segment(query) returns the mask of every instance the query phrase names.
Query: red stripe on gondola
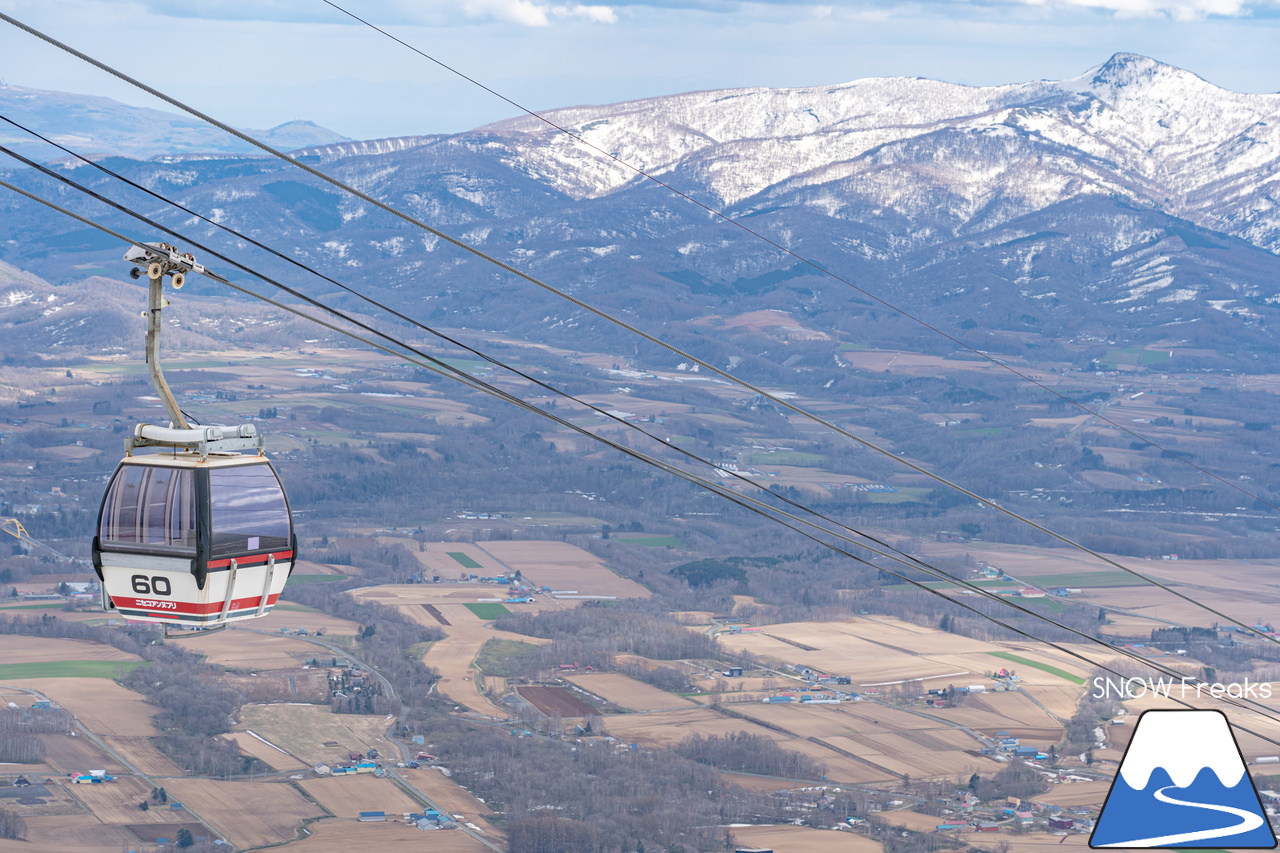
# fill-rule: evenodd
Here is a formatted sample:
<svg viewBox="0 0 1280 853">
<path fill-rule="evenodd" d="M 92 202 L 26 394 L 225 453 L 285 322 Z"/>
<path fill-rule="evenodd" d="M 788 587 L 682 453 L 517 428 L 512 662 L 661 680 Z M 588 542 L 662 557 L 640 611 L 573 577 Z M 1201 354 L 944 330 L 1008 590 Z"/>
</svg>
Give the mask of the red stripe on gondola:
<svg viewBox="0 0 1280 853">
<path fill-rule="evenodd" d="M 123 610 L 145 611 L 148 615 L 157 617 L 174 616 L 179 614 L 200 616 L 220 614 L 225 603 L 216 601 L 204 603 L 189 602 L 158 598 L 142 598 L 118 596 L 112 596 L 112 600 L 118 609 Z M 229 612 L 240 610 L 257 608 L 261 605 L 262 595 L 231 600 Z M 267 596 L 268 607 L 274 605 L 280 597 L 278 593 Z"/>
<path fill-rule="evenodd" d="M 267 563 L 269 557 L 274 557 L 277 562 L 293 559 L 294 551 L 275 552 L 271 554 L 258 554 L 235 558 L 238 567 L 242 568 Z M 231 558 L 219 560 L 211 560 L 208 564 L 208 568 L 212 570 L 230 567 Z"/>
</svg>

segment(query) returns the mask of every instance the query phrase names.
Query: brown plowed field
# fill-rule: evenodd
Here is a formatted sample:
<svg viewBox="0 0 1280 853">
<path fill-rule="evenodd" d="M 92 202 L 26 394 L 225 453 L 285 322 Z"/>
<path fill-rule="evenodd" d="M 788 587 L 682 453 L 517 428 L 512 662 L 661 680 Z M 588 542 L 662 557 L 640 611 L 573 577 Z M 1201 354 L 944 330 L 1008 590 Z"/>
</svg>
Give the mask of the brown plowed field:
<svg viewBox="0 0 1280 853">
<path fill-rule="evenodd" d="M 559 716 L 563 718 L 578 718 L 598 714 L 598 711 L 565 688 L 550 686 L 521 686 L 516 688 L 518 694 L 532 704 L 547 716 Z"/>
<path fill-rule="evenodd" d="M 1079 782 L 1055 785 L 1050 792 L 1036 797 L 1037 802 L 1065 807 L 1093 806 L 1100 808 L 1105 800 L 1112 783 L 1109 781 Z"/>
<path fill-rule="evenodd" d="M 138 823 L 166 823 L 180 818 L 167 808 L 153 808 L 143 812 L 138 804 L 150 798 L 153 789 L 149 783 L 137 777 L 125 776 L 112 783 L 88 784 L 78 784 L 64 783 L 67 792 L 84 804 L 104 823 L 120 825 Z"/>
<path fill-rule="evenodd" d="M 489 849 L 465 833 L 457 830 L 437 830 L 425 832 L 403 823 L 386 822 L 362 823 L 352 819 L 328 819 L 311 825 L 312 836 L 279 848 L 286 853 L 352 853 L 356 851 L 377 851 L 381 853 L 484 853 L 492 853 Z M 1 847 L 0 853 L 10 853 Z"/>
<path fill-rule="evenodd" d="M 492 565 L 496 560 L 513 570 L 519 570 L 527 582 L 539 587 L 549 587 L 554 590 L 577 590 L 582 594 L 614 595 L 620 598 L 648 598 L 652 593 L 640 584 L 618 576 L 604 566 L 597 557 L 582 549 L 566 543 L 545 541 L 491 541 L 476 544 L 492 558 L 487 561 Z"/>
<path fill-rule="evenodd" d="M 45 762 L 61 773 L 82 773 L 92 769 L 104 769 L 111 775 L 118 775 L 125 770 L 115 759 L 109 757 L 91 741 L 84 737 L 59 734 L 36 735 L 45 746 Z"/>
<path fill-rule="evenodd" d="M 197 822 L 191 823 L 179 823 L 164 824 L 136 824 L 125 826 L 129 831 L 145 842 L 153 843 L 159 839 L 164 838 L 174 842 L 178 833 L 184 828 L 192 834 L 194 840 L 198 841 L 202 838 L 212 840 L 213 834 L 206 826 Z"/>
<path fill-rule="evenodd" d="M 240 749 L 244 753 L 257 758 L 272 768 L 280 771 L 309 770 L 311 766 L 295 757 L 272 746 L 246 732 L 238 732 L 223 736 L 228 740 L 233 741 Z"/>
<path fill-rule="evenodd" d="M 596 695 L 621 707 L 637 711 L 666 710 L 678 708 L 695 707 L 698 703 L 619 673 L 601 673 L 567 676 L 569 680 Z"/>
<path fill-rule="evenodd" d="M 771 849 L 793 853 L 882 853 L 883 848 L 880 843 L 855 833 L 786 825 L 774 826 L 735 827 L 731 830 L 737 845 L 742 846 Z"/>
<path fill-rule="evenodd" d="M 20 841 L 0 839 L 0 853 L 117 853 L 122 850 L 132 850 L 138 842 L 121 827 L 105 825 L 90 814 L 24 817 L 27 827 L 27 841 Z"/>
<path fill-rule="evenodd" d="M 108 679 L 94 678 L 58 677 L 9 681 L 9 683 L 39 691 L 78 717 L 89 730 L 99 735 L 152 736 L 159 733 L 152 723 L 155 707 L 146 703 L 142 696 Z"/>
<path fill-rule="evenodd" d="M 289 602 L 285 602 L 276 605 L 270 613 L 252 620 L 252 629 L 276 632 L 283 628 L 294 630 L 300 627 L 307 629 L 312 636 L 322 628 L 326 634 L 338 636 L 354 636 L 360 627 L 354 622 L 329 615 L 305 606 Z M 328 651 L 318 646 L 312 646 L 315 656 L 323 655 Z"/>
<path fill-rule="evenodd" d="M 229 668 L 249 670 L 300 669 L 302 662 L 308 658 L 321 656 L 326 650 L 301 640 L 283 636 L 267 636 L 243 630 L 232 629 L 197 636 L 183 641 L 183 648 L 197 654 L 205 656 L 208 663 Z M 260 630 L 255 623 L 254 630 Z"/>
<path fill-rule="evenodd" d="M 323 816 L 324 812 L 305 798 L 290 784 L 240 781 L 225 782 L 203 779 L 167 779 L 165 787 L 170 799 L 183 802 L 237 846 L 243 848 L 284 842 L 294 838 L 302 819 Z"/>
<path fill-rule="evenodd" d="M 101 739 L 125 760 L 143 774 L 158 776 L 180 776 L 184 774 L 184 769 L 158 750 L 147 737 L 140 736 L 105 736 Z"/>
<path fill-rule="evenodd" d="M 138 657 L 121 651 L 107 644 L 83 640 L 40 638 L 17 635 L 6 635 L 4 641 L 0 646 L 0 663 L 48 662 L 81 660 L 118 661 L 137 661 Z"/>
<path fill-rule="evenodd" d="M 373 811 L 382 811 L 391 816 L 398 816 L 406 812 L 420 811 L 421 805 L 407 795 L 390 779 L 374 777 L 371 773 L 351 776 L 314 778 L 300 783 L 311 796 L 338 817 L 358 817 L 360 812 Z"/>
<path fill-rule="evenodd" d="M 447 626 L 451 624 L 449 620 L 445 617 L 435 605 L 429 604 L 422 604 L 421 607 L 440 624 Z"/>
</svg>

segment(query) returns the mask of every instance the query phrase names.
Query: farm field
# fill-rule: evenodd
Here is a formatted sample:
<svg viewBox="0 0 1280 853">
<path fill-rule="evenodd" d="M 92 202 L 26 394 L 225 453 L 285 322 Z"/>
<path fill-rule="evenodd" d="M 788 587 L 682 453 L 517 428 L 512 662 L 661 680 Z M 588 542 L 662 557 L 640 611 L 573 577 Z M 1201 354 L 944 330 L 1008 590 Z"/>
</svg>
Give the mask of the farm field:
<svg viewBox="0 0 1280 853">
<path fill-rule="evenodd" d="M 883 848 L 880 843 L 851 832 L 837 831 L 787 825 L 772 826 L 734 827 L 731 832 L 738 846 L 772 849 L 789 853 L 882 853 Z"/>
<path fill-rule="evenodd" d="M 350 853 L 363 850 L 375 850 L 383 853 L 492 853 L 489 849 L 465 833 L 457 830 L 439 830 L 424 832 L 406 824 L 393 822 L 363 823 L 350 819 L 328 819 L 310 825 L 311 836 L 277 848 L 286 853 Z M 0 853 L 10 853 L 1 846 Z"/>
<path fill-rule="evenodd" d="M 468 608 L 480 599 L 507 598 L 507 588 L 496 584 L 462 583 L 443 583 L 439 584 L 387 584 L 355 590 L 351 593 L 359 599 L 402 608 L 430 605 L 441 609 L 454 624 L 478 624 L 496 617 L 481 617 Z M 564 609 L 578 605 L 577 601 L 559 601 L 545 595 L 536 595 L 533 602 L 513 604 L 508 607 L 518 610 Z M 497 603 L 485 602 L 481 607 L 487 607 Z M 422 624 L 434 625 L 439 623 L 433 620 Z M 461 615 L 461 621 L 455 620 L 454 615 Z"/>
<path fill-rule="evenodd" d="M 730 717 L 708 708 L 695 708 L 663 712 L 610 716 L 605 718 L 604 727 L 607 733 L 621 740 L 652 747 L 669 747 L 692 735 L 725 735 L 744 731 L 767 738 L 789 750 L 809 756 L 827 768 L 827 776 L 832 781 L 848 783 L 869 783 L 892 780 L 893 774 L 827 748 L 820 744 L 791 737 L 782 732 L 771 730 L 750 720 Z"/>
<path fill-rule="evenodd" d="M 230 630 L 220 631 L 184 640 L 184 647 L 194 653 L 204 655 L 207 663 L 231 669 L 260 670 L 299 668 L 307 658 L 323 654 L 326 650 L 304 641 L 282 636 L 265 636 L 259 633 L 256 623 L 252 632 L 234 627 Z"/>
<path fill-rule="evenodd" d="M 234 844 L 242 848 L 282 842 L 292 839 L 303 819 L 323 816 L 324 812 L 306 799 L 290 784 L 245 781 L 225 782 L 203 779 L 174 779 L 164 782 L 170 798 L 190 805 L 192 809 Z"/>
<path fill-rule="evenodd" d="M 385 749 L 386 743 L 384 736 L 393 719 L 383 715 L 332 714 L 328 706 L 279 704 L 265 705 L 244 705 L 238 731 L 250 729 L 310 765 L 333 761 L 351 751 L 367 752 L 371 748 Z M 325 746 L 326 742 L 336 746 Z"/>
<path fill-rule="evenodd" d="M 101 678 L 44 678 L 28 680 L 12 680 L 15 685 L 37 691 L 78 717 L 87 728 L 97 734 L 111 736 L 153 736 L 159 733 L 152 723 L 155 708 L 145 702 L 142 696 L 112 681 Z"/>
<path fill-rule="evenodd" d="M 414 555 L 427 575 L 438 575 L 444 580 L 451 580 L 466 575 L 475 574 L 491 576 L 502 572 L 504 568 L 475 545 L 468 543 L 417 543 L 401 541 Z"/>
<path fill-rule="evenodd" d="M 546 715 L 567 718 L 579 718 L 596 714 L 596 710 L 563 687 L 533 686 L 516 687 L 516 693 Z"/>
<path fill-rule="evenodd" d="M 1036 801 L 1048 804 L 1069 807 L 1087 806 L 1101 808 L 1111 786 L 1111 780 L 1092 782 L 1079 782 L 1055 785 L 1048 793 L 1038 796 Z"/>
<path fill-rule="evenodd" d="M 89 661 L 68 660 L 64 661 L 36 662 L 0 664 L 0 680 L 8 680 L 64 677 L 113 679 L 141 665 L 142 661 Z"/>
<path fill-rule="evenodd" d="M 304 628 L 312 635 L 322 629 L 326 634 L 336 636 L 355 636 L 359 627 L 355 622 L 332 616 L 305 606 L 288 601 L 286 592 L 286 598 L 278 603 L 271 612 L 262 617 L 256 618 L 253 623 L 255 629 L 270 632 L 277 632 L 284 628 L 294 630 L 300 627 Z M 317 653 L 321 651 L 318 647 L 312 646 Z"/>
<path fill-rule="evenodd" d="M 926 556 L 967 556 L 1003 570 L 1017 578 L 1050 586 L 1070 586 L 1084 590 L 1070 597 L 1088 604 L 1114 606 L 1186 624 L 1208 626 L 1213 615 L 1135 579 L 1129 586 L 1113 587 L 1118 570 L 1084 554 L 1064 548 L 1043 548 L 1003 544 L 926 542 L 921 549 Z M 1250 624 L 1259 617 L 1259 607 L 1273 608 L 1280 603 L 1280 586 L 1273 580 L 1280 571 L 1280 560 L 1150 560 L 1125 556 L 1107 555 L 1123 566 L 1180 587 L 1180 591 Z M 1097 575 L 1098 585 L 1089 582 L 1088 575 Z"/>
<path fill-rule="evenodd" d="M 970 694 L 959 707 L 943 709 L 930 709 L 929 714 L 973 729 L 991 737 L 998 731 L 1009 731 L 1012 736 L 1028 739 L 1030 745 L 1046 747 L 1062 738 L 1062 726 L 1026 696 L 1017 692 Z"/>
<path fill-rule="evenodd" d="M 483 541 L 477 544 L 490 558 L 490 564 L 496 561 L 511 570 L 518 570 L 530 584 L 555 590 L 577 590 L 582 594 L 611 595 L 621 598 L 647 598 L 651 595 L 648 589 L 632 581 L 618 576 L 606 568 L 597 557 L 575 546 L 560 542 L 546 541 L 513 541 Z"/>
<path fill-rule="evenodd" d="M 98 662 L 117 661 L 140 661 L 137 656 L 123 652 L 107 644 L 84 640 L 41 638 L 18 635 L 5 635 L 4 643 L 0 643 L 0 664 L 13 664 L 94 661 Z"/>
<path fill-rule="evenodd" d="M 176 820 L 186 821 L 191 816 L 183 812 L 174 812 L 167 808 L 156 808 L 142 811 L 138 805 L 141 801 L 149 799 L 153 789 L 145 780 L 131 776 L 118 777 L 117 782 L 92 785 L 77 785 L 64 783 L 65 789 L 76 799 L 83 803 L 98 818 L 104 823 L 117 825 L 151 823 L 167 823 Z"/>
<path fill-rule="evenodd" d="M 138 842 L 120 826 L 105 825 L 90 814 L 24 817 L 27 827 L 27 841 L 0 839 L 0 853 L 117 853 L 122 850 L 128 850 Z"/>
<path fill-rule="evenodd" d="M 291 755 L 265 742 L 249 732 L 238 732 L 223 736 L 228 740 L 233 741 L 243 753 L 257 758 L 275 770 L 282 771 L 309 770 L 311 766 Z"/>
<path fill-rule="evenodd" d="M 636 711 L 669 710 L 675 708 L 694 707 L 698 704 L 689 699 L 667 692 L 626 675 L 617 672 L 568 676 L 568 680 L 596 695 L 621 707 Z"/>
<path fill-rule="evenodd" d="M 126 761 L 143 774 L 159 776 L 181 776 L 185 770 L 158 750 L 146 736 L 100 736 L 103 741 Z"/>
<path fill-rule="evenodd" d="M 769 726 L 783 729 L 803 738 L 815 738 L 839 750 L 852 754 L 889 773 L 924 778 L 942 775 L 978 772 L 993 773 L 999 769 L 999 764 L 977 752 L 981 745 L 972 737 L 958 729 L 901 711 L 890 714 L 880 712 L 896 710 L 863 703 L 809 707 L 783 704 L 761 704 L 733 706 L 735 711 Z"/>
<path fill-rule="evenodd" d="M 971 667 L 951 661 L 936 660 L 891 644 L 900 637 L 885 641 L 878 640 L 883 626 L 866 620 L 852 619 L 847 621 L 787 623 L 764 626 L 758 631 L 719 634 L 719 638 L 725 646 L 735 651 L 745 651 L 782 662 L 806 665 L 822 672 L 850 676 L 856 686 L 867 687 L 930 679 L 967 678 L 972 672 Z M 964 648 L 978 642 L 938 632 L 942 637 L 955 639 L 955 647 Z M 903 642 L 925 642 L 920 636 L 902 635 Z M 999 650 L 995 645 L 979 644 L 981 651 Z"/>
<path fill-rule="evenodd" d="M 307 793 L 337 817 L 358 817 L 361 811 L 382 811 L 391 816 L 421 810 L 421 804 L 411 798 L 389 779 L 375 777 L 371 774 L 353 776 L 313 778 L 300 783 Z"/>
<path fill-rule="evenodd" d="M 45 763 L 59 773 L 85 772 L 90 769 L 103 769 L 113 776 L 124 772 L 124 767 L 97 747 L 93 742 L 82 736 L 73 736 L 62 734 L 45 734 L 37 736 L 45 746 Z M 5 697 L 0 694 L 0 702 L 5 701 Z"/>
</svg>

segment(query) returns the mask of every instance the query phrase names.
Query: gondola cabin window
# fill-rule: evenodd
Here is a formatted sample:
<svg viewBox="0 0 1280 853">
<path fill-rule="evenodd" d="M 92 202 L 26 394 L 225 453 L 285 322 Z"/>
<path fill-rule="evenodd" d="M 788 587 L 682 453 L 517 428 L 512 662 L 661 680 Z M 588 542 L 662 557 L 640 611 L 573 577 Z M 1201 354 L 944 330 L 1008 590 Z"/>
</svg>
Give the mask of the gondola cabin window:
<svg viewBox="0 0 1280 853">
<path fill-rule="evenodd" d="M 270 464 L 260 464 L 215 469 L 209 472 L 213 540 L 211 553 L 214 557 L 270 550 L 281 550 L 290 547 L 290 515 L 284 492 Z"/>
<path fill-rule="evenodd" d="M 196 546 L 196 500 L 193 470 L 145 466 L 121 466 L 109 489 L 100 529 L 100 539 L 105 544 L 125 544 L 168 552 L 194 553 Z"/>
</svg>

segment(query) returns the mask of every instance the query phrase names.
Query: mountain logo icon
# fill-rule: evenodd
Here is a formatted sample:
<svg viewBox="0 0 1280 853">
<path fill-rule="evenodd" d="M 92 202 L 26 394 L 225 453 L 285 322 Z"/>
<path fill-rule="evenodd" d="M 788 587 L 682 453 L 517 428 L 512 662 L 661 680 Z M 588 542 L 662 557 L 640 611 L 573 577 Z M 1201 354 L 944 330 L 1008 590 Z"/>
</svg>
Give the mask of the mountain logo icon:
<svg viewBox="0 0 1280 853">
<path fill-rule="evenodd" d="M 1225 714 L 1214 710 L 1150 710 L 1142 713 L 1090 839 L 1090 848 L 1196 848 L 1211 840 L 1215 846 L 1237 849 L 1274 849 L 1277 843 Z"/>
</svg>

